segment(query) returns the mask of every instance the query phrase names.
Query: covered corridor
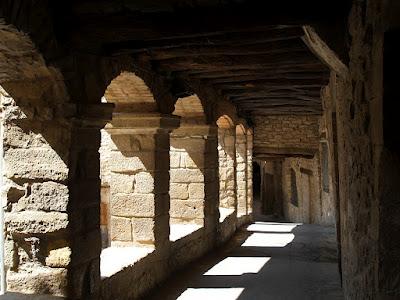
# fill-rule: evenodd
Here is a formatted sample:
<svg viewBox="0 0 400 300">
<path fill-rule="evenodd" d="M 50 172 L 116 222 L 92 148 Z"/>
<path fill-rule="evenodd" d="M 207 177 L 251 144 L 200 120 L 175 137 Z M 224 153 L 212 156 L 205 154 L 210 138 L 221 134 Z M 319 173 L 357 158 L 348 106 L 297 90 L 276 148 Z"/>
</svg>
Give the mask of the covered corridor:
<svg viewBox="0 0 400 300">
<path fill-rule="evenodd" d="M 178 299 L 183 300 L 209 299 L 230 300 L 236 300 L 269 299 L 273 300 L 294 299 L 343 299 L 337 262 L 337 248 L 334 228 L 327 226 L 280 222 L 256 221 L 240 230 L 226 246 L 192 264 L 185 270 L 176 274 L 174 278 L 162 284 L 154 294 L 144 297 L 144 299 L 155 300 L 161 299 L 170 300 Z"/>
<path fill-rule="evenodd" d="M 162 285 L 166 293 L 152 296 L 163 299 L 165 295 L 184 298 L 202 297 L 202 293 L 214 293 L 217 299 L 313 298 L 376 299 L 400 299 L 400 140 L 398 132 L 398 88 L 400 84 L 400 2 L 396 0 L 292 0 L 269 1 L 239 0 L 80 0 L 74 1 L 0 0 L 0 297 L 93 300 L 131 300 L 149 297 Z M 289 223 L 268 223 L 263 214 Z M 179 279 L 180 271 L 188 277 Z"/>
</svg>

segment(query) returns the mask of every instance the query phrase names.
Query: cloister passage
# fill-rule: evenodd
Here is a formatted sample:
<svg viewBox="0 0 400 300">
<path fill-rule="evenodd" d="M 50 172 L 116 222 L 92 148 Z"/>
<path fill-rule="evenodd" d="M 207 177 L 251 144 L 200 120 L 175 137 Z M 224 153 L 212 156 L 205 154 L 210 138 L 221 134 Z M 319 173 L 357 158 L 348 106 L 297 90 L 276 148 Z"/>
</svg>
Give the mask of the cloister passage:
<svg viewBox="0 0 400 300">
<path fill-rule="evenodd" d="M 334 228 L 325 226 L 296 223 L 261 221 L 257 221 L 241 229 L 227 245 L 197 262 L 167 281 L 152 294 L 148 295 L 145 299 L 153 300 L 158 299 L 221 299 L 225 300 L 276 299 L 343 299 L 337 262 L 336 240 Z"/>
<path fill-rule="evenodd" d="M 174 297 L 193 298 L 213 290 L 216 299 L 310 299 L 314 298 L 375 299 L 400 299 L 400 293 L 400 184 L 399 137 L 397 127 L 397 99 L 399 56 L 400 5 L 398 0 L 257 1 L 249 0 L 174 0 L 72 1 L 0 0 L 0 277 L 0 297 L 28 298 L 45 297 L 76 299 L 137 299 Z"/>
</svg>

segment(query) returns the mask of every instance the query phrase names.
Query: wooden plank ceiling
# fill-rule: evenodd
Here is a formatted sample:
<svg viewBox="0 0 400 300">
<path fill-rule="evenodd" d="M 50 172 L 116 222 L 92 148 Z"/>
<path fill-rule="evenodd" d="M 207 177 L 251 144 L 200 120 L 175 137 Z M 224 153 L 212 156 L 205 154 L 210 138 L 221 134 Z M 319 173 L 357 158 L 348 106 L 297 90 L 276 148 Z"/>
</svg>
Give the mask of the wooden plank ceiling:
<svg viewBox="0 0 400 300">
<path fill-rule="evenodd" d="M 187 85 L 195 81 L 213 89 L 221 97 L 227 99 L 236 105 L 240 114 L 249 119 L 255 115 L 286 114 L 321 114 L 322 108 L 320 97 L 320 90 L 329 80 L 329 70 L 308 48 L 302 39 L 304 35 L 303 25 L 321 22 L 335 24 L 326 10 L 333 9 L 337 18 L 345 14 L 346 7 L 341 7 L 342 1 L 332 1 L 322 4 L 315 1 L 306 1 L 301 5 L 285 7 L 285 2 L 277 8 L 266 10 L 262 14 L 257 6 L 245 5 L 192 8 L 188 10 L 170 12 L 168 7 L 152 13 L 135 12 L 107 6 L 104 1 L 99 1 L 97 8 L 89 1 L 84 1 L 73 8 L 74 20 L 68 24 L 75 24 L 71 34 L 71 40 L 81 48 L 99 49 L 108 56 L 131 55 L 144 57 L 151 62 L 156 72 Z"/>
</svg>

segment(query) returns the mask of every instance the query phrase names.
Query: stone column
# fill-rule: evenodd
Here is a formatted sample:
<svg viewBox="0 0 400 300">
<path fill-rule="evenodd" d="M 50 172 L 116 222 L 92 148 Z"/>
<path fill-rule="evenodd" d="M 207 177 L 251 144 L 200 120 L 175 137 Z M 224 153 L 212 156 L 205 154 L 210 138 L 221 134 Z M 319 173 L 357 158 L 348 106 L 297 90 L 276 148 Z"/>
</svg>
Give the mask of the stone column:
<svg viewBox="0 0 400 300">
<path fill-rule="evenodd" d="M 101 187 L 100 176 L 100 161 L 99 150 L 101 139 L 100 131 L 111 118 L 113 108 L 112 104 L 91 105 L 79 106 L 78 110 L 80 117 L 72 120 L 72 129 L 69 165 L 69 175 L 68 182 L 69 192 L 68 215 L 69 220 L 68 229 L 68 243 L 71 250 L 71 255 L 68 270 L 68 298 L 77 299 L 98 299 L 100 284 L 100 263 L 101 243 L 100 220 L 100 193 Z M 63 248 L 53 251 L 53 261 L 54 266 L 66 261 L 66 255 L 68 248 Z"/>
<path fill-rule="evenodd" d="M 237 133 L 236 136 L 236 178 L 237 182 L 236 189 L 238 208 L 237 212 L 239 217 L 247 214 L 247 203 L 248 199 L 247 196 L 248 188 L 247 190 L 248 178 L 248 172 L 247 155 L 248 157 L 247 148 L 247 136 L 242 133 Z"/>
<path fill-rule="evenodd" d="M 4 131 L 4 174 L 5 184 L 2 188 L 6 197 L 3 202 L 5 209 L 5 263 L 7 271 L 7 290 L 16 292 L 67 296 L 73 299 L 89 299 L 97 297 L 100 279 L 99 268 L 100 241 L 99 224 L 99 159 L 98 151 L 100 140 L 100 129 L 105 123 L 112 106 L 106 105 L 90 105 L 76 107 L 72 104 L 65 104 L 61 113 L 48 107 L 42 107 L 35 112 L 28 106 L 17 106 L 12 98 L 3 95 L 1 100 L 3 116 L 2 124 Z M 73 116 L 67 119 L 66 114 Z"/>
<path fill-rule="evenodd" d="M 110 136 L 111 151 L 109 163 L 110 171 L 110 185 L 111 245 L 130 245 L 154 246 L 158 252 L 162 252 L 168 248 L 169 240 L 169 175 L 170 159 L 169 155 L 170 145 L 170 132 L 179 125 L 179 118 L 174 116 L 166 116 L 155 113 L 151 114 L 118 113 L 114 114 L 112 123 L 105 128 Z"/>
<path fill-rule="evenodd" d="M 248 130 L 247 135 L 247 166 L 247 213 L 248 215 L 252 215 L 253 211 L 253 135 L 252 130 Z"/>
</svg>

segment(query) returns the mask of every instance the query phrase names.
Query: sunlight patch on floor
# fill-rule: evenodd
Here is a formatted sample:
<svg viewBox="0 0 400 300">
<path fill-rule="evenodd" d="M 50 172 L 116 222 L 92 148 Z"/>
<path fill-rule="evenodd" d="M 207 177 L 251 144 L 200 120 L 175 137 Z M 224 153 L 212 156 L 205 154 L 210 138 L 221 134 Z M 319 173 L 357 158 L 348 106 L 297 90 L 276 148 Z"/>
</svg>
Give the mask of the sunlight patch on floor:
<svg viewBox="0 0 400 300">
<path fill-rule="evenodd" d="M 241 294 L 244 290 L 244 288 L 189 288 L 176 299 L 183 300 L 221 300 L 235 300 L 239 298 Z"/>
<path fill-rule="evenodd" d="M 202 227 L 201 225 L 193 224 L 171 224 L 170 227 L 170 237 L 169 235 L 170 241 L 176 241 L 196 231 Z"/>
<path fill-rule="evenodd" d="M 109 277 L 124 269 L 126 267 L 131 266 L 136 262 L 145 257 L 149 254 L 154 251 L 154 247 L 111 247 L 103 249 L 101 253 L 100 262 L 100 269 L 101 277 L 104 278 Z"/>
<path fill-rule="evenodd" d="M 242 275 L 246 273 L 258 273 L 262 268 L 270 259 L 270 257 L 228 257 L 221 261 L 203 275 Z"/>
<path fill-rule="evenodd" d="M 230 208 L 227 208 L 219 207 L 220 216 L 219 221 L 221 223 L 229 216 L 235 212 L 235 210 Z"/>
<path fill-rule="evenodd" d="M 303 225 L 300 223 L 282 223 L 262 222 L 257 222 L 253 224 L 252 224 L 247 227 L 247 231 L 256 232 L 285 232 L 289 233 L 290 232 L 295 228 L 300 225 Z"/>
<path fill-rule="evenodd" d="M 251 234 L 242 245 L 242 247 L 284 247 L 293 241 L 295 237 L 295 235 L 291 233 L 260 233 L 256 232 Z"/>
</svg>

